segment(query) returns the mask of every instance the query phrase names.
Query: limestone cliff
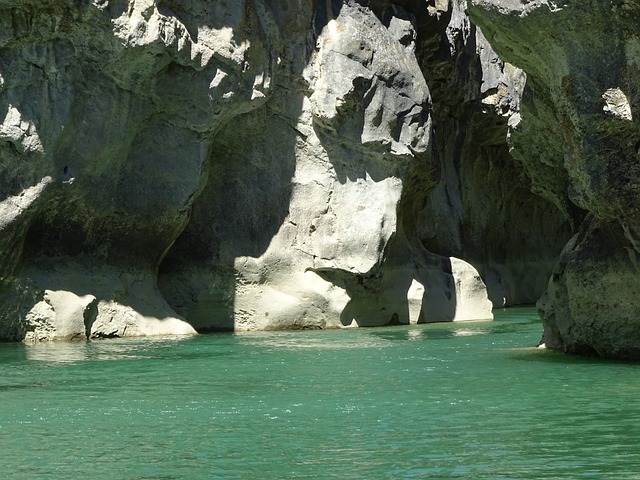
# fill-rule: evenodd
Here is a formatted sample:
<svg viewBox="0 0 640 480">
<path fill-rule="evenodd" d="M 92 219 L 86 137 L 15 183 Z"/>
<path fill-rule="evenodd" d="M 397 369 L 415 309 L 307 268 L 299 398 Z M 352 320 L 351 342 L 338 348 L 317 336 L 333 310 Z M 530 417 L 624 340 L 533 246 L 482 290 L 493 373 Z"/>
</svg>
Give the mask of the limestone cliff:
<svg viewBox="0 0 640 480">
<path fill-rule="evenodd" d="M 547 291 L 538 304 L 545 326 L 543 341 L 549 347 L 572 352 L 623 358 L 640 358 L 640 299 L 637 294 L 640 278 L 637 263 L 638 252 L 640 174 L 638 168 L 640 129 L 637 122 L 638 94 L 640 90 L 640 38 L 637 27 L 640 17 L 640 3 L 631 0 L 567 2 L 536 1 L 526 2 L 473 0 L 471 14 L 502 57 L 527 71 L 528 77 L 519 124 L 512 127 L 510 134 L 514 156 L 521 161 L 542 195 L 569 210 L 573 204 L 589 212 L 580 225 L 577 233 L 564 248 L 550 279 Z M 568 191 L 568 203 L 560 199 Z"/>
<path fill-rule="evenodd" d="M 483 2 L 472 10 L 484 33 L 470 21 L 465 0 L 396 1 L 254 0 L 207 2 L 192 0 L 68 0 L 26 1 L 0 0 L 0 269 L 1 285 L 0 338 L 36 340 L 189 333 L 194 331 L 332 327 L 491 318 L 491 307 L 534 302 L 543 294 L 556 259 L 588 211 L 601 215 L 571 189 L 587 185 L 587 165 L 578 173 L 559 160 L 585 146 L 571 136 L 583 119 L 554 97 L 543 62 L 527 63 L 499 37 L 514 28 L 505 19 L 514 16 Z M 598 94 L 607 96 L 603 122 L 622 138 L 630 138 L 633 108 L 625 109 L 628 87 L 614 82 Z M 633 241 L 633 225 L 627 222 L 619 244 Z M 576 79 L 558 86 L 579 96 Z M 634 197 L 631 192 L 612 212 L 628 208 Z M 549 292 L 565 280 L 555 272 Z"/>
</svg>

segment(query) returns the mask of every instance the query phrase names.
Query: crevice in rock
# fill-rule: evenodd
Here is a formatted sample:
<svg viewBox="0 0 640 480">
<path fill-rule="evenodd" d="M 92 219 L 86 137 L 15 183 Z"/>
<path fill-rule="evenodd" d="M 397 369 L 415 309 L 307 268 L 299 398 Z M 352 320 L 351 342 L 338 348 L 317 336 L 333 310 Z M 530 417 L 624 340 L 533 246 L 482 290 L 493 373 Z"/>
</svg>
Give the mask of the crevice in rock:
<svg viewBox="0 0 640 480">
<path fill-rule="evenodd" d="M 93 325 L 97 318 L 98 314 L 98 299 L 94 298 L 86 307 L 83 312 L 86 339 L 92 338 L 92 329 Z"/>
</svg>

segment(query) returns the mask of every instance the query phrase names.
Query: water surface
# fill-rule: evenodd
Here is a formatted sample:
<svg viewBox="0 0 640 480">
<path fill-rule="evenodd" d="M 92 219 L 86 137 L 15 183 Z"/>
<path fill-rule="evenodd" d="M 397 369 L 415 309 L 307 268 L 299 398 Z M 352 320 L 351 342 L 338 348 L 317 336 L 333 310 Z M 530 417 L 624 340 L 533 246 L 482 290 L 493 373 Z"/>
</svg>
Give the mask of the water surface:
<svg viewBox="0 0 640 480">
<path fill-rule="evenodd" d="M 17 479 L 284 479 L 288 478 L 331 479 L 479 479 L 640 478 L 640 383 L 637 365 L 566 356 L 532 348 L 539 340 L 541 327 L 533 309 L 513 309 L 497 312 L 496 321 L 348 330 L 206 335 L 185 339 L 134 339 L 36 345 L 0 344 L 0 478 Z"/>
</svg>

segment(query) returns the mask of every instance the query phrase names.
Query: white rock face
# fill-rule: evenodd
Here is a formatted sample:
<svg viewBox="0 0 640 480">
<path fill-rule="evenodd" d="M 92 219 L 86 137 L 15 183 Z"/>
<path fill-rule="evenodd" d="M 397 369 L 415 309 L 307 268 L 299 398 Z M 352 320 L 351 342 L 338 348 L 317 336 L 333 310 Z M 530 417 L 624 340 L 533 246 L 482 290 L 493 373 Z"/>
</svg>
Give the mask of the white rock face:
<svg viewBox="0 0 640 480">
<path fill-rule="evenodd" d="M 260 114 L 251 114 L 242 127 L 251 132 L 252 141 L 229 138 L 222 150 L 232 164 L 240 164 L 249 157 L 257 177 L 291 175 L 287 195 L 270 197 L 271 209 L 267 214 L 259 199 L 260 191 L 269 192 L 272 186 L 254 180 L 251 192 L 224 185 L 212 177 L 183 238 L 206 236 L 206 243 L 220 245 L 215 263 L 209 274 L 200 264 L 161 277 L 161 288 L 171 303 L 198 329 L 232 328 L 236 329 L 315 328 L 386 324 L 392 321 L 408 323 L 407 294 L 415 266 L 409 261 L 401 267 L 390 267 L 383 293 L 373 286 L 368 307 L 358 289 L 380 275 L 376 271 L 385 269 L 388 244 L 398 229 L 398 211 L 404 185 L 412 168 L 417 168 L 429 152 L 431 125 L 429 92 L 412 49 L 399 42 L 399 32 L 410 32 L 409 24 L 391 21 L 392 28 L 386 28 L 371 10 L 347 2 L 331 19 L 317 36 L 316 48 L 301 71 L 306 88 L 283 95 L 276 87 L 270 103 L 284 123 L 271 119 L 271 133 L 261 132 Z M 219 217 L 209 202 L 215 202 L 214 187 L 228 192 L 224 196 L 240 199 L 224 211 L 246 222 L 243 233 L 236 224 L 237 236 L 245 236 L 247 228 L 257 240 L 239 246 L 237 238 L 220 236 L 220 232 L 230 227 L 210 219 Z M 274 210 L 282 212 L 277 229 L 261 240 L 263 232 L 261 212 L 272 216 Z M 222 299 L 227 306 L 212 317 L 211 306 Z M 241 172 L 233 171 L 239 185 L 246 183 Z M 173 251 L 191 250 L 195 247 L 181 247 L 180 240 Z M 184 257 L 178 257 L 170 263 L 188 264 Z M 219 174 L 225 175 L 231 169 L 224 166 Z M 399 278 L 398 286 L 391 286 L 392 278 Z M 280 143 L 271 141 L 276 131 Z M 244 203 L 255 206 L 245 212 Z M 236 132 L 231 128 L 220 136 Z"/>
<path fill-rule="evenodd" d="M 486 287 L 479 274 L 474 267 L 460 259 L 451 256 L 448 260 L 450 267 L 450 273 L 441 274 L 439 281 L 434 281 L 426 286 L 422 302 L 421 321 L 426 322 L 485 320 L 493 319 L 492 304 L 487 295 Z M 429 277 L 437 278 L 433 273 Z"/>
<path fill-rule="evenodd" d="M 605 105 L 602 109 L 607 113 L 613 115 L 624 120 L 633 121 L 631 109 L 628 98 L 619 87 L 607 89 L 603 94 L 602 97 L 605 101 Z"/>
<path fill-rule="evenodd" d="M 28 209 L 42 194 L 47 186 L 54 180 L 50 177 L 45 177 L 37 184 L 31 187 L 24 189 L 19 195 L 9 196 L 0 202 L 0 229 L 4 230 L 8 228 L 22 216 Z"/>
<path fill-rule="evenodd" d="M 432 254 L 420 246 L 414 218 L 422 197 L 440 181 L 439 159 L 433 155 L 433 105 L 418 57 L 420 24 L 414 15 L 391 3 L 377 12 L 354 1 L 332 2 L 297 0 L 284 8 L 263 0 L 224 2 L 137 0 L 111 2 L 97 1 L 76 8 L 72 16 L 61 1 L 49 9 L 36 3 L 8 15 L 15 2 L 0 1 L 0 273 L 5 310 L 0 316 L 0 337 L 34 341 L 194 333 L 198 331 L 337 327 L 477 318 L 488 318 L 486 296 L 476 271 L 464 261 Z M 455 15 L 465 16 L 460 2 L 438 1 L 429 12 L 439 18 L 455 6 Z M 484 103 L 498 110 L 512 99 L 506 91 L 496 96 L 487 89 Z"/>
<path fill-rule="evenodd" d="M 5 141 L 10 142 L 14 145 L 22 152 L 32 152 L 45 153 L 42 144 L 36 129 L 33 123 L 22 118 L 21 114 L 17 108 L 9 105 L 4 119 L 0 126 L 0 141 Z"/>
<path fill-rule="evenodd" d="M 455 283 L 456 312 L 453 321 L 484 320 L 493 319 L 492 308 L 492 304 L 488 299 L 485 285 L 478 272 L 473 266 L 462 260 L 457 258 L 451 257 L 452 273 Z"/>
<path fill-rule="evenodd" d="M 353 137 L 341 139 L 355 142 L 379 144 L 389 149 L 391 154 L 402 155 L 426 151 L 430 140 L 429 91 L 413 51 L 400 44 L 397 25 L 399 21 L 392 22 L 390 31 L 386 29 L 370 11 L 347 4 L 343 6 L 339 16 L 329 22 L 317 40 L 318 51 L 305 73 L 313 92 L 311 96 L 312 112 L 316 121 L 330 130 L 336 130 L 335 122 L 340 110 L 348 109 L 351 102 L 361 100 L 364 107 L 361 132 L 355 131 Z"/>
<path fill-rule="evenodd" d="M 43 299 L 30 310 L 26 317 L 27 323 L 34 329 L 26 333 L 25 342 L 33 342 L 51 340 L 67 340 L 81 337 L 88 330 L 85 322 L 89 320 L 91 306 L 95 306 L 96 298 L 92 295 L 78 296 L 72 292 L 44 290 Z"/>
<path fill-rule="evenodd" d="M 26 341 L 67 340 L 85 338 L 109 338 L 131 336 L 169 335 L 192 335 L 196 333 L 192 326 L 179 317 L 159 295 L 152 275 L 146 272 L 131 271 L 126 273 L 106 267 L 92 269 L 85 264 L 69 261 L 65 266 L 30 266 L 25 273 L 35 284 L 31 288 L 43 292 L 42 299 L 33 306 L 26 315 Z"/>
<path fill-rule="evenodd" d="M 408 291 L 407 292 L 407 297 L 409 309 L 409 323 L 412 324 L 424 323 L 424 319 L 421 317 L 423 300 L 425 292 L 424 286 L 419 282 L 417 280 L 413 279 Z"/>
<path fill-rule="evenodd" d="M 472 4 L 489 9 L 494 9 L 503 14 L 510 15 L 516 14 L 522 17 L 526 16 L 538 9 L 543 8 L 548 9 L 548 11 L 555 12 L 563 9 L 568 4 L 567 0 L 508 0 L 472 0 Z"/>
</svg>

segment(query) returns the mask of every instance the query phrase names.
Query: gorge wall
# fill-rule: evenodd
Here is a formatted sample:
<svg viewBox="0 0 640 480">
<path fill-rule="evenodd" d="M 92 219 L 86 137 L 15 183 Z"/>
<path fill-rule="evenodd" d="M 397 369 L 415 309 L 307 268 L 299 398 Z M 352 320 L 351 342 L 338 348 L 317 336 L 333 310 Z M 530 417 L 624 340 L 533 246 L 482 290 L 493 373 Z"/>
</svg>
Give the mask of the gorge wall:
<svg viewBox="0 0 640 480">
<path fill-rule="evenodd" d="M 635 2 L 584 3 L 580 7 L 541 2 L 438 0 L 288 0 L 201 1 L 189 0 L 0 0 L 0 337 L 5 340 L 39 340 L 193 333 L 197 331 L 344 327 L 491 318 L 491 307 L 536 303 L 539 297 L 548 347 L 609 356 L 637 356 L 636 281 L 635 171 L 638 137 L 634 121 L 635 70 L 640 63 L 633 23 L 637 19 Z"/>
<path fill-rule="evenodd" d="M 639 134 L 637 115 L 640 87 L 640 39 L 636 27 L 640 18 L 640 4 L 636 1 L 537 1 L 527 2 L 474 0 L 470 8 L 471 17 L 483 30 L 502 58 L 516 64 L 527 72 L 527 84 L 521 113 L 522 121 L 511 135 L 514 157 L 516 152 L 533 179 L 541 161 L 567 185 L 569 206 L 575 205 L 589 213 L 578 225 L 578 231 L 563 249 L 549 282 L 548 289 L 538 304 L 544 323 L 544 341 L 547 346 L 571 352 L 623 358 L 639 358 L 640 335 L 638 287 L 640 278 L 637 265 L 638 244 Z M 553 184 L 546 175 L 536 181 L 545 198 L 554 198 Z M 536 134 L 525 126 L 544 123 Z"/>
</svg>

